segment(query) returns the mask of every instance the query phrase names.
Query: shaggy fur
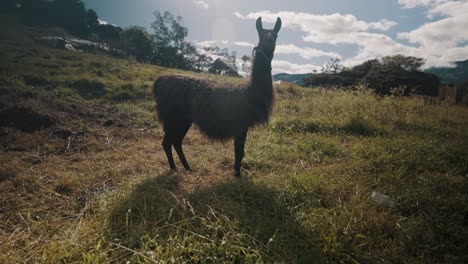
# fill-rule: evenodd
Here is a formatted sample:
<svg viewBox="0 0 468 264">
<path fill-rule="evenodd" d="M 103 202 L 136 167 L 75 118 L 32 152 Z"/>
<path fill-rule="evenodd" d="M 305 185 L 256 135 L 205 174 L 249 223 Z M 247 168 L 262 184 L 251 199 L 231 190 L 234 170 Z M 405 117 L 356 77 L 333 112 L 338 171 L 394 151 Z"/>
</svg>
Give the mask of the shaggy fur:
<svg viewBox="0 0 468 264">
<path fill-rule="evenodd" d="M 236 175 L 240 177 L 240 164 L 244 154 L 244 145 L 248 129 L 258 124 L 267 122 L 272 109 L 273 99 L 273 91 L 271 71 L 271 61 L 273 56 L 277 34 L 281 26 L 281 20 L 278 18 L 275 28 L 271 30 L 264 30 L 261 24 L 261 17 L 257 21 L 257 29 L 261 40 L 255 50 L 250 80 L 244 85 L 229 85 L 215 81 L 181 75 L 168 75 L 159 77 L 155 82 L 153 88 L 153 93 L 157 103 L 157 110 L 159 119 L 163 126 L 165 134 L 163 144 L 171 169 L 175 169 L 171 146 L 174 146 L 185 169 L 190 170 L 182 150 L 182 141 L 192 123 L 197 124 L 201 131 L 211 139 L 222 140 L 235 139 L 235 148 L 236 160 L 235 167 Z"/>
</svg>

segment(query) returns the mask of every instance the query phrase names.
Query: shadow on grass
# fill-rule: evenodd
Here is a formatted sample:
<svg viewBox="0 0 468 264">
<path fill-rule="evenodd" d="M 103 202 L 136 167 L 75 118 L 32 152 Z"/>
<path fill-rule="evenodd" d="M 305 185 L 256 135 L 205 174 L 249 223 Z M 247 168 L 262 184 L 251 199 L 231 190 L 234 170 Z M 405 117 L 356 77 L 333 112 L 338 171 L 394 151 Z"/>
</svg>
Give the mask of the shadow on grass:
<svg viewBox="0 0 468 264">
<path fill-rule="evenodd" d="M 156 177 L 147 179 L 139 184 L 129 193 L 116 200 L 110 212 L 109 225 L 109 240 L 117 242 L 128 249 L 124 256 L 136 261 L 147 260 L 185 262 L 217 263 L 222 262 L 243 263 L 276 262 L 320 263 L 320 251 L 317 247 L 318 240 L 316 236 L 302 227 L 294 218 L 286 207 L 279 202 L 278 194 L 272 189 L 245 179 L 237 179 L 201 189 L 189 194 L 184 197 L 178 193 L 179 177 L 188 177 L 173 173 L 168 173 Z"/>
</svg>

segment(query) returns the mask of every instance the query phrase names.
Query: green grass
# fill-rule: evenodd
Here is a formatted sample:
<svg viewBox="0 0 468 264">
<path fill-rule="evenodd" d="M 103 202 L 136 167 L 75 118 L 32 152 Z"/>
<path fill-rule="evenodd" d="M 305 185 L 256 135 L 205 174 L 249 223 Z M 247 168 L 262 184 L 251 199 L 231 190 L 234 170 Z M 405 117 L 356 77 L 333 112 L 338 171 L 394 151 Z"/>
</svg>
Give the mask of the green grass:
<svg viewBox="0 0 468 264">
<path fill-rule="evenodd" d="M 191 129 L 184 143 L 186 154 L 195 172 L 170 172 L 160 143 L 162 136 L 149 90 L 153 80 L 161 74 L 180 71 L 99 56 L 11 44 L 0 40 L 0 115 L 13 113 L 36 120 L 48 119 L 51 123 L 40 123 L 28 130 L 12 120 L 0 124 L 0 263 L 32 262 L 37 263 L 99 263 L 116 262 L 149 263 L 467 263 L 467 238 L 468 108 L 443 104 L 429 105 L 411 98 L 379 97 L 364 89 L 351 92 L 281 86 L 276 87 L 276 103 L 270 123 L 249 131 L 242 180 L 233 176 L 233 143 L 210 142 L 195 129 Z M 369 198 L 374 190 L 385 193 L 395 201 L 395 208 L 381 208 Z M 240 81 L 203 75 L 221 81 Z"/>
</svg>

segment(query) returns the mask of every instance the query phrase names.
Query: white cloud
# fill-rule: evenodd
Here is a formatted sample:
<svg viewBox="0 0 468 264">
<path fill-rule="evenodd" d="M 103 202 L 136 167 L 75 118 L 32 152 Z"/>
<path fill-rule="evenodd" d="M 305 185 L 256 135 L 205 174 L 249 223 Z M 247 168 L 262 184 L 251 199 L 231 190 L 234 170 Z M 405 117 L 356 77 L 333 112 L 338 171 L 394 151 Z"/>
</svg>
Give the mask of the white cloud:
<svg viewBox="0 0 468 264">
<path fill-rule="evenodd" d="M 119 27 L 115 24 L 112 24 L 104 20 L 102 20 L 98 18 L 98 23 L 101 25 L 111 25 L 117 27 Z"/>
<path fill-rule="evenodd" d="M 352 15 L 333 14 L 329 15 L 319 15 L 303 13 L 289 12 L 283 12 L 273 13 L 269 11 L 261 11 L 243 15 L 237 12 L 233 14 L 240 19 L 255 19 L 261 15 L 263 21 L 274 23 L 277 17 L 281 17 L 285 28 L 304 32 L 303 40 L 306 42 L 330 44 L 349 44 L 356 45 L 360 47 L 359 53 L 355 58 L 347 59 L 342 62 L 348 66 L 351 66 L 369 59 L 401 52 L 405 51 L 404 46 L 395 42 L 389 37 L 383 34 L 368 32 L 376 30 L 385 31 L 396 25 L 396 22 L 386 19 L 373 22 L 367 22 L 359 19 Z M 334 57 L 342 59 L 342 56 L 336 52 L 330 52 L 309 48 L 302 48 L 289 44 L 289 45 L 277 45 L 276 53 L 283 54 L 297 54 L 306 59 L 323 56 Z M 300 67 L 288 65 L 290 69 L 295 69 L 303 71 Z M 320 66 L 315 66 L 315 69 L 320 68 Z M 309 67 L 309 73 L 312 68 Z M 283 67 L 286 66 L 283 62 Z"/>
<path fill-rule="evenodd" d="M 467 10 L 468 6 L 468 1 L 464 0 L 460 1 L 446 1 L 442 3 L 435 5 L 434 4 L 430 10 L 429 11 L 427 16 L 432 17 L 437 14 L 449 16 L 461 16 L 466 15 Z"/>
<path fill-rule="evenodd" d="M 344 15 L 340 14 L 324 15 L 290 12 L 281 12 L 273 13 L 269 11 L 264 11 L 249 13 L 245 15 L 235 12 L 235 16 L 241 19 L 255 19 L 260 16 L 266 23 L 275 23 L 277 16 L 282 18 L 284 28 L 304 32 L 303 38 L 305 42 L 336 45 L 340 44 L 355 45 L 359 47 L 357 54 L 351 58 L 343 59 L 342 63 L 346 66 L 352 66 L 363 62 L 369 59 L 398 54 L 421 57 L 427 59 L 424 67 L 443 66 L 450 66 L 452 61 L 468 59 L 468 55 L 466 43 L 468 39 L 468 31 L 466 27 L 468 23 L 468 0 L 457 1 L 441 0 L 398 0 L 402 8 L 413 8 L 419 6 L 427 7 L 428 18 L 432 18 L 436 15 L 443 16 L 437 20 L 428 22 L 411 31 L 398 33 L 398 38 L 407 40 L 417 47 L 406 45 L 384 34 L 374 31 L 385 31 L 396 25 L 396 22 L 385 19 L 373 22 L 367 22 L 359 19 L 352 15 Z M 295 53 L 306 59 L 322 54 L 328 56 L 335 52 L 313 51 L 287 45 L 279 46 L 277 53 Z M 292 66 L 288 69 L 297 69 Z"/>
<path fill-rule="evenodd" d="M 208 9 L 209 7 L 209 5 L 205 2 L 201 0 L 192 0 L 193 3 L 198 7 L 204 9 Z"/>
<path fill-rule="evenodd" d="M 468 47 L 465 42 L 468 41 L 468 30 L 465 29 L 468 24 L 468 1 L 464 0 L 460 1 L 436 0 L 399 0 L 400 5 L 405 8 L 413 8 L 417 6 L 424 6 L 428 8 L 427 14 L 429 18 L 433 18 L 436 14 L 444 17 L 439 20 L 428 22 L 418 28 L 408 32 L 402 32 L 398 34 L 399 38 L 408 40 L 411 43 L 420 45 L 415 51 L 416 56 L 418 55 L 427 59 L 425 67 L 438 66 L 449 66 L 454 61 L 468 59 Z"/>
<path fill-rule="evenodd" d="M 426 6 L 443 3 L 443 2 L 447 2 L 447 0 L 398 0 L 398 3 L 404 8 L 414 8 L 418 6 Z"/>
<path fill-rule="evenodd" d="M 364 31 L 371 30 L 378 30 L 385 31 L 396 25 L 396 22 L 385 19 L 374 22 L 368 22 L 358 19 L 354 16 L 349 14 L 343 15 L 339 13 L 328 15 L 320 15 L 298 12 L 282 11 L 275 13 L 268 11 L 261 11 L 257 12 L 254 12 L 243 15 L 237 11 L 232 14 L 241 19 L 256 19 L 261 16 L 263 22 L 275 23 L 278 16 L 282 18 L 283 27 L 305 32 L 311 35 L 322 34 L 334 34 Z"/>
<path fill-rule="evenodd" d="M 416 43 L 420 44 L 424 47 L 431 47 L 441 49 L 456 47 L 458 44 L 468 40 L 468 30 L 466 30 L 466 25 L 468 25 L 468 1 L 431 1 L 418 4 L 430 7 L 427 13 L 429 17 L 433 17 L 435 15 L 441 15 L 446 17 L 436 21 L 426 23 L 414 30 L 409 32 L 403 32 L 398 34 L 399 39 L 400 38 L 406 39 L 412 43 Z M 405 6 L 406 3 L 401 3 L 401 0 L 399 2 Z"/>
<path fill-rule="evenodd" d="M 316 49 L 310 48 L 300 48 L 293 44 L 288 44 L 284 45 L 277 45 L 275 50 L 275 54 L 296 54 L 300 56 L 305 59 L 310 59 L 316 57 L 322 57 L 322 56 L 338 58 L 342 58 L 340 54 L 333 52 L 328 52 Z"/>
<path fill-rule="evenodd" d="M 219 46 L 223 47 L 227 46 L 231 44 L 231 42 L 227 40 L 207 40 L 205 41 L 194 41 L 194 43 L 198 46 L 202 48 L 207 47 L 212 47 Z M 237 46 L 244 47 L 255 47 L 255 45 L 249 42 L 233 42 L 232 44 Z"/>
<path fill-rule="evenodd" d="M 226 40 L 208 40 L 204 41 L 194 41 L 195 45 L 196 45 L 202 48 L 209 47 L 222 46 L 226 46 L 229 42 Z"/>
<path fill-rule="evenodd" d="M 235 45 L 243 47 L 253 47 L 251 48 L 255 47 L 255 45 L 251 43 L 247 42 L 234 42 L 234 46 Z"/>
<path fill-rule="evenodd" d="M 445 18 L 437 21 L 424 24 L 420 27 L 412 31 L 399 33 L 397 37 L 409 40 L 412 43 L 416 43 L 420 44 L 424 47 L 442 48 L 451 48 L 464 41 L 468 41 L 468 32 L 467 28 L 468 22 L 468 15 L 461 16 Z"/>
<path fill-rule="evenodd" d="M 295 64 L 288 61 L 280 60 L 273 60 L 272 63 L 272 68 L 273 74 L 278 73 L 310 73 L 314 71 L 315 70 L 320 71 L 321 67 L 319 66 L 314 65 L 310 64 Z"/>
</svg>

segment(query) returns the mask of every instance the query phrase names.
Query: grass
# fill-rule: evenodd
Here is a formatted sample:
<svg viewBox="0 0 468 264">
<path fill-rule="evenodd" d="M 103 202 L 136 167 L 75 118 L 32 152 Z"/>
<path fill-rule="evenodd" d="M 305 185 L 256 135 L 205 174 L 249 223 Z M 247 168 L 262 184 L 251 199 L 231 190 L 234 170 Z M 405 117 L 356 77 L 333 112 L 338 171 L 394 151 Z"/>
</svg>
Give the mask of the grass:
<svg viewBox="0 0 468 264">
<path fill-rule="evenodd" d="M 277 100 L 272 119 L 268 125 L 257 127 L 248 133 L 242 180 L 233 177 L 233 143 L 210 142 L 193 127 L 184 142 L 186 154 L 195 172 L 170 172 L 160 143 L 162 136 L 149 90 L 153 80 L 161 74 L 178 71 L 100 56 L 11 44 L 12 40 L 0 41 L 0 114 L 8 117 L 15 113 L 22 118 L 2 119 L 0 133 L 0 263 L 34 262 L 104 263 L 109 262 L 152 263 L 278 263 L 467 263 L 467 238 L 468 108 L 443 104 L 429 105 L 411 98 L 379 97 L 366 90 L 349 92 L 281 86 L 276 87 Z M 374 190 L 390 196 L 397 205 L 393 208 L 380 208 L 369 197 Z M 17 120 L 48 120 L 35 125 L 20 125 Z"/>
</svg>

